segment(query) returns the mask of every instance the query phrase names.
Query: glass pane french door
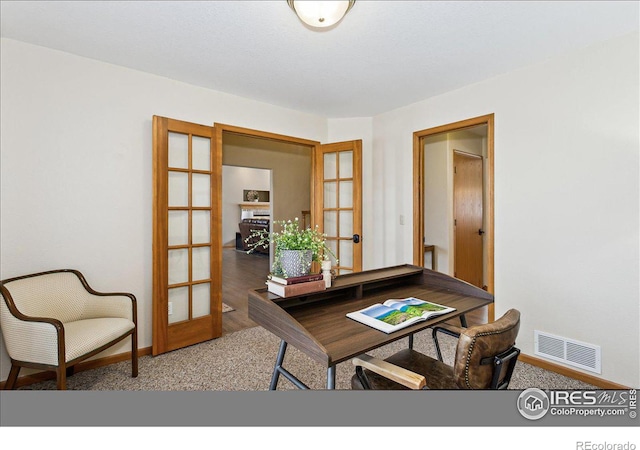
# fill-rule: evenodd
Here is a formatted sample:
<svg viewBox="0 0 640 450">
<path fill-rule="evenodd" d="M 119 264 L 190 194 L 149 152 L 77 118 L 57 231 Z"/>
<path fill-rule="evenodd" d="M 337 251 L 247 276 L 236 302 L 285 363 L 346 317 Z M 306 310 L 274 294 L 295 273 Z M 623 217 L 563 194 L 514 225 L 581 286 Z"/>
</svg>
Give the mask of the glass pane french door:
<svg viewBox="0 0 640 450">
<path fill-rule="evenodd" d="M 339 143 L 321 145 L 317 147 L 315 159 L 314 179 L 315 211 L 314 219 L 327 238 L 328 246 L 332 249 L 338 260 L 338 264 L 333 263 L 337 274 L 345 274 L 362 270 L 362 221 L 361 204 L 362 200 L 361 187 L 361 141 L 348 141 Z"/>
<path fill-rule="evenodd" d="M 217 148 L 212 127 L 158 117 L 154 117 L 154 253 L 153 345 L 152 354 L 158 354 L 221 336 L 221 298 L 220 287 L 218 221 L 212 219 L 217 216 L 219 182 Z"/>
</svg>

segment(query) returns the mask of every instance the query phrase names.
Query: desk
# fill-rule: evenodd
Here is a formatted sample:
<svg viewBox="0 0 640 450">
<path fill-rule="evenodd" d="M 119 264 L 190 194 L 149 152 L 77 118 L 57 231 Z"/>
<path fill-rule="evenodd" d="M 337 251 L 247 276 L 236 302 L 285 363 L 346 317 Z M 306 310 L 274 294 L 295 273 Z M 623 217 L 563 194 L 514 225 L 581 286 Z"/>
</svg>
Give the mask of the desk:
<svg viewBox="0 0 640 450">
<path fill-rule="evenodd" d="M 438 323 L 446 321 L 487 305 L 493 302 L 493 295 L 466 282 L 432 270 L 412 265 L 402 265 L 338 276 L 327 290 L 302 296 L 283 298 L 268 292 L 266 288 L 249 290 L 248 309 L 249 318 L 280 338 L 281 342 L 269 390 L 276 390 L 280 374 L 301 389 L 308 389 L 304 384 L 282 366 L 287 346 L 292 345 L 311 358 L 327 368 L 327 389 L 334 389 L 336 365 L 361 354 L 406 337 L 412 346 L 412 335 Z M 346 317 L 346 313 L 364 308 L 375 303 L 381 303 L 390 298 L 405 298 L 412 296 L 456 308 L 454 312 L 433 318 L 389 334 L 380 331 Z"/>
</svg>

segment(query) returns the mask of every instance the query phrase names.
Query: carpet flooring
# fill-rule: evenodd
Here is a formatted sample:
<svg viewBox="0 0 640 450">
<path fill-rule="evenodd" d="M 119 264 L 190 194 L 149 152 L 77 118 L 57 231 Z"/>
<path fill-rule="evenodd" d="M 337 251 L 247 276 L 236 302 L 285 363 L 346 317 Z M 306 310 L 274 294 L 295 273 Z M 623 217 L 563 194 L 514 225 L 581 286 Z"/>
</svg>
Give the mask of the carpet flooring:
<svg viewBox="0 0 640 450">
<path fill-rule="evenodd" d="M 258 326 L 226 335 L 214 340 L 156 356 L 144 356 L 139 359 L 139 375 L 136 379 L 130 376 L 130 362 L 122 362 L 91 370 L 80 372 L 67 379 L 68 390 L 91 390 L 98 391 L 113 390 L 136 391 L 263 391 L 268 390 L 280 340 L 262 327 Z M 597 387 L 518 361 L 509 389 L 521 390 L 531 387 L 543 389 L 595 389 Z M 326 388 L 326 368 L 315 362 L 290 345 L 287 350 L 283 366 L 311 388 L 318 390 Z M 336 389 L 350 389 L 350 379 L 354 372 L 353 365 L 349 361 L 336 365 Z M 428 355 L 435 355 L 435 350 L 429 332 L 415 335 L 414 348 Z M 385 357 L 407 345 L 406 338 L 370 352 L 372 356 Z M 440 342 L 445 361 L 450 363 L 453 357 L 455 340 L 445 335 Z M 55 390 L 55 381 L 50 380 L 19 388 L 26 390 Z M 277 390 L 293 390 L 298 388 L 281 376 Z"/>
</svg>

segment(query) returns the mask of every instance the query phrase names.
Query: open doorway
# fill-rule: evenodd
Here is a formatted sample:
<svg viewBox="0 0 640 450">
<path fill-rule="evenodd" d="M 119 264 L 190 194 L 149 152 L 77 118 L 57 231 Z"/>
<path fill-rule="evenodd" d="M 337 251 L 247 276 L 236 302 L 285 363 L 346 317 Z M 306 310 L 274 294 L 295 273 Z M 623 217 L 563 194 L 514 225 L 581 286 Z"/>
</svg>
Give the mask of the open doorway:
<svg viewBox="0 0 640 450">
<path fill-rule="evenodd" d="M 270 251 L 248 253 L 243 241 L 243 234 L 253 227 L 258 227 L 273 230 L 274 222 L 299 217 L 303 221 L 303 211 L 311 211 L 312 145 L 248 135 L 244 133 L 224 132 L 222 144 L 222 187 L 222 302 L 235 309 L 222 315 L 222 332 L 226 334 L 257 325 L 248 318 L 247 290 L 263 287 L 274 257 Z M 307 214 L 306 221 L 311 220 Z"/>
<path fill-rule="evenodd" d="M 223 334 L 254 326 L 253 322 L 247 318 L 246 292 L 249 287 L 259 287 L 269 269 L 269 251 L 247 253 L 248 247 L 244 240 L 253 228 L 268 228 L 270 224 L 272 171 L 268 169 L 228 165 L 222 165 L 222 299 L 223 303 L 222 330 Z"/>
<path fill-rule="evenodd" d="M 416 132 L 414 138 L 414 264 L 455 276 L 493 293 L 493 244 L 494 240 L 493 215 L 493 114 Z M 469 321 L 483 323 L 494 318 L 493 305 L 491 305 Z"/>
</svg>

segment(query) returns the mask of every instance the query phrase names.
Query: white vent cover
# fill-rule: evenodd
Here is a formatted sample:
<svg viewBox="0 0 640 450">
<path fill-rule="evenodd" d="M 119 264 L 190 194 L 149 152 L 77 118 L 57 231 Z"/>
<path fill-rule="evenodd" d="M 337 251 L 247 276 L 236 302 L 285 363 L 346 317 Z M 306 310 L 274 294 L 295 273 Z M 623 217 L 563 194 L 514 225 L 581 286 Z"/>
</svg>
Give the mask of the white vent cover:
<svg viewBox="0 0 640 450">
<path fill-rule="evenodd" d="M 601 374 L 601 350 L 600 346 L 586 343 L 554 335 L 536 330 L 534 330 L 534 334 L 535 354 L 557 361 L 597 373 Z"/>
</svg>

